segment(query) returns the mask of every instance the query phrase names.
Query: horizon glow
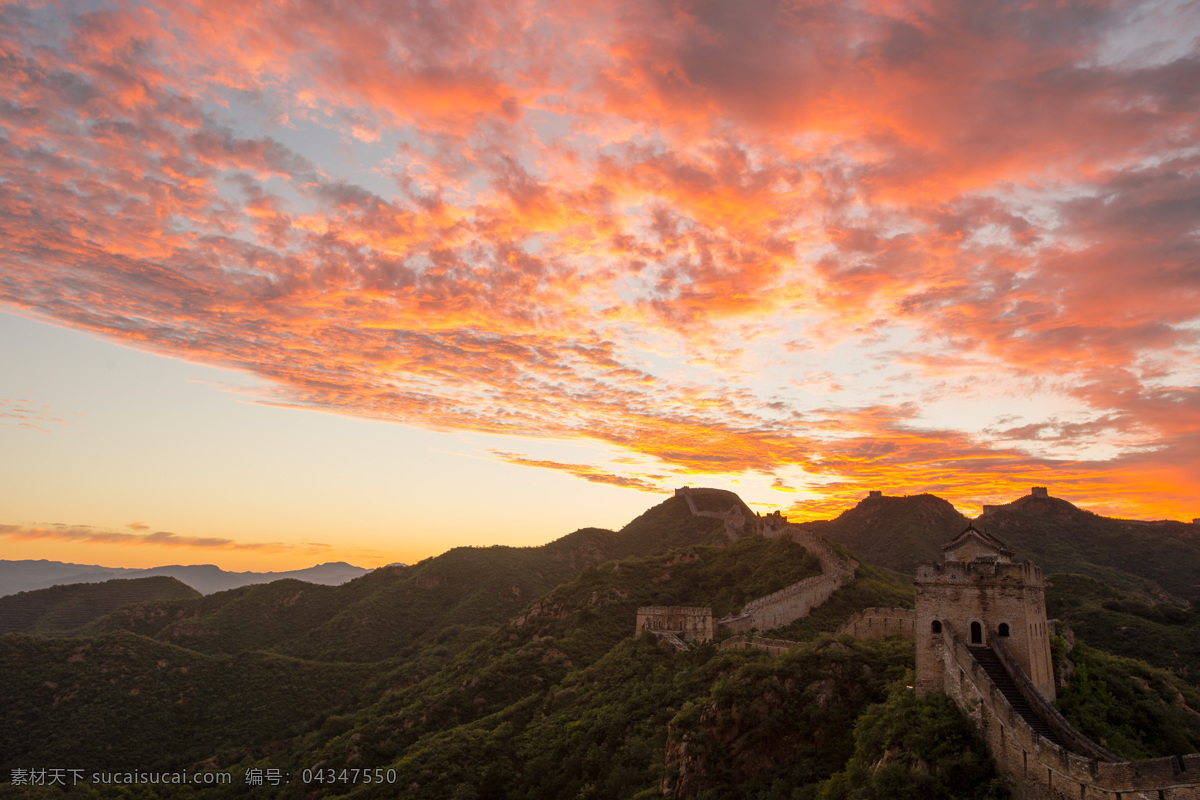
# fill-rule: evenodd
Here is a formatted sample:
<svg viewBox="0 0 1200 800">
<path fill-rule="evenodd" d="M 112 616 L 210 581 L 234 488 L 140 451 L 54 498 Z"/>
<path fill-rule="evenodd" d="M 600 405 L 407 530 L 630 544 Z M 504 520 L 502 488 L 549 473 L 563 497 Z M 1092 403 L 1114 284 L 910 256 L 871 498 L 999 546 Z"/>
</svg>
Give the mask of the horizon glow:
<svg viewBox="0 0 1200 800">
<path fill-rule="evenodd" d="M 369 566 L 420 559 L 459 544 L 540 544 L 583 526 L 620 527 L 681 484 L 729 487 L 756 509 L 829 519 L 875 488 L 894 495 L 933 492 L 965 511 L 1014 499 L 1035 484 L 1101 514 L 1187 520 L 1200 515 L 1200 5 L 1170 2 L 1014 6 L 973 2 L 729 3 L 348 2 L 140 3 L 5 6 L 0 12 L 0 220 L 0 503 L 3 556 L 143 567 L 181 561 L 268 572 L 337 559 Z"/>
</svg>

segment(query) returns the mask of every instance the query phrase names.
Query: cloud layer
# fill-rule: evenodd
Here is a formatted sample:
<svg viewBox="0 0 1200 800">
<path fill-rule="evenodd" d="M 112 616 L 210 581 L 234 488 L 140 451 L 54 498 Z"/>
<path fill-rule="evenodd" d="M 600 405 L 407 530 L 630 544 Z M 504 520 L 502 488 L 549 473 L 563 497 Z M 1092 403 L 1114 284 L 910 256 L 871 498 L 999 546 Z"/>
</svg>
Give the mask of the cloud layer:
<svg viewBox="0 0 1200 800">
<path fill-rule="evenodd" d="M 1200 481 L 1200 319 L 1199 15 L 1194 4 L 1016 4 L 953 0 L 863 3 L 579 2 L 300 2 L 222 3 L 6 7 L 0 15 L 0 301 L 151 350 L 255 372 L 277 388 L 264 402 L 309 407 L 439 429 L 600 440 L 631 454 L 622 471 L 501 454 L 502 458 L 612 484 L 655 490 L 691 473 L 762 473 L 806 494 L 803 512 L 819 516 L 869 487 L 985 500 L 1044 482 L 1072 485 L 1075 496 L 1124 513 L 1189 516 Z"/>
<path fill-rule="evenodd" d="M 208 549 L 217 550 L 246 550 L 272 552 L 279 552 L 291 549 L 296 546 L 277 542 L 269 543 L 238 542 L 227 538 L 182 536 L 171 532 L 161 531 L 150 533 L 128 533 L 89 526 L 55 524 L 46 526 L 28 527 L 13 525 L 0 525 L 0 537 L 15 542 L 46 541 L 110 545 L 143 546 L 147 545 L 168 548 Z M 146 529 L 145 525 L 135 524 L 130 526 L 140 531 Z M 328 547 L 309 545 L 310 550 Z"/>
</svg>

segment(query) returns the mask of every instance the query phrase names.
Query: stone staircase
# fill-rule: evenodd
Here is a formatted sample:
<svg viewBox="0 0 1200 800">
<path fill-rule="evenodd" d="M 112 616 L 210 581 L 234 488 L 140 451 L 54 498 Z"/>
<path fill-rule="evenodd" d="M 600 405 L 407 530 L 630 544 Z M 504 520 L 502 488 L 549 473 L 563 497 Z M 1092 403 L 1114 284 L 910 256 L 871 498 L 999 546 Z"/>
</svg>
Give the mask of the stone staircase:
<svg viewBox="0 0 1200 800">
<path fill-rule="evenodd" d="M 1046 722 L 1041 719 L 1023 695 L 997 655 L 987 646 L 969 646 L 969 651 L 1012 707 L 1029 725 L 1037 733 L 1041 736 L 1065 749 L 1069 749 L 1060 739 Z"/>
<path fill-rule="evenodd" d="M 653 635 L 661 641 L 666 641 L 679 652 L 684 652 L 688 650 L 688 645 L 673 632 L 665 631 L 650 631 Z"/>
</svg>

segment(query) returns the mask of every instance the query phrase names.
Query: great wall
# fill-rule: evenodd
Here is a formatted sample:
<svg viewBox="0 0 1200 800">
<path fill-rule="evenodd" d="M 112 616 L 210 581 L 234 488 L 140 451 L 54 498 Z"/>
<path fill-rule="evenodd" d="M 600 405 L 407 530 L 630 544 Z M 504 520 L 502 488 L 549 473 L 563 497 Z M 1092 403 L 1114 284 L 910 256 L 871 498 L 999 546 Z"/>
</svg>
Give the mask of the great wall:
<svg viewBox="0 0 1200 800">
<path fill-rule="evenodd" d="M 713 622 L 711 608 L 686 608 L 686 614 L 679 613 L 685 607 L 646 607 L 637 609 L 636 631 L 652 633 L 678 647 L 685 647 L 688 641 L 711 641 L 716 624 L 735 634 L 778 628 L 806 616 L 853 577 L 858 566 L 857 562 L 846 560 L 820 538 L 787 521 L 779 512 L 763 517 L 755 515 L 751 532 L 769 538 L 789 537 L 818 558 L 821 573 L 749 602 L 738 613 Z M 720 519 L 724 522 L 726 534 L 732 541 L 746 534 L 747 517 L 737 505 L 725 511 L 698 510 L 694 493 L 707 491 L 683 487 L 676 490 L 676 495 L 684 498 L 693 516 Z M 707 625 L 698 621 L 706 612 L 708 616 Z"/>
<path fill-rule="evenodd" d="M 973 719 L 992 758 L 1011 777 L 1016 800 L 1200 800 L 1200 754 L 1129 761 L 1119 758 L 1074 729 L 1053 706 L 1054 688 L 1041 570 L 1031 562 L 1011 563 L 1012 549 L 973 524 L 943 547 L 943 561 L 918 563 L 916 570 L 917 608 L 867 608 L 849 617 L 837 632 L 862 637 L 898 635 L 917 643 L 916 692 L 944 691 Z M 798 643 L 746 634 L 751 631 L 775 629 L 807 614 L 853 577 L 857 563 L 843 559 L 824 542 L 775 514 L 765 518 L 756 515 L 754 532 L 771 538 L 788 535 L 820 558 L 822 574 L 748 603 L 739 614 L 716 622 L 735 634 L 718 644 L 719 649 L 754 649 L 770 654 L 783 653 Z M 649 607 L 638 611 L 637 631 L 650 630 L 679 648 L 687 647 L 685 640 L 711 641 L 713 628 L 711 608 Z M 697 511 L 690 488 L 680 489 L 694 515 L 724 519 L 731 540 L 745 532 L 745 514 Z M 681 626 L 689 636 L 679 637 L 664 626 Z M 1046 487 L 1034 487 L 1033 496 L 1048 497 Z M 732 517 L 740 517 L 736 531 L 731 529 Z"/>
</svg>

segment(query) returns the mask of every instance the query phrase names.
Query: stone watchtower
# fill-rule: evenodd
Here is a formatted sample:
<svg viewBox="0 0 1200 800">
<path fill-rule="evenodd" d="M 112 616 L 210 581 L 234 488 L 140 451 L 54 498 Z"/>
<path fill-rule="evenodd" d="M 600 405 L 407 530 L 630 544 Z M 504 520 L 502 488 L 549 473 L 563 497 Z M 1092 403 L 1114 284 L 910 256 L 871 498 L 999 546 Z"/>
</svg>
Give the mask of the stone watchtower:
<svg viewBox="0 0 1200 800">
<path fill-rule="evenodd" d="M 946 674 L 944 644 L 945 627 L 967 646 L 987 646 L 996 638 L 1008 651 L 1040 692 L 1051 702 L 1055 696 L 1041 569 L 1031 562 L 1012 563 L 1013 550 L 993 536 L 971 525 L 943 547 L 943 562 L 918 562 L 915 573 L 917 654 L 916 689 L 921 694 L 943 690 Z"/>
</svg>

